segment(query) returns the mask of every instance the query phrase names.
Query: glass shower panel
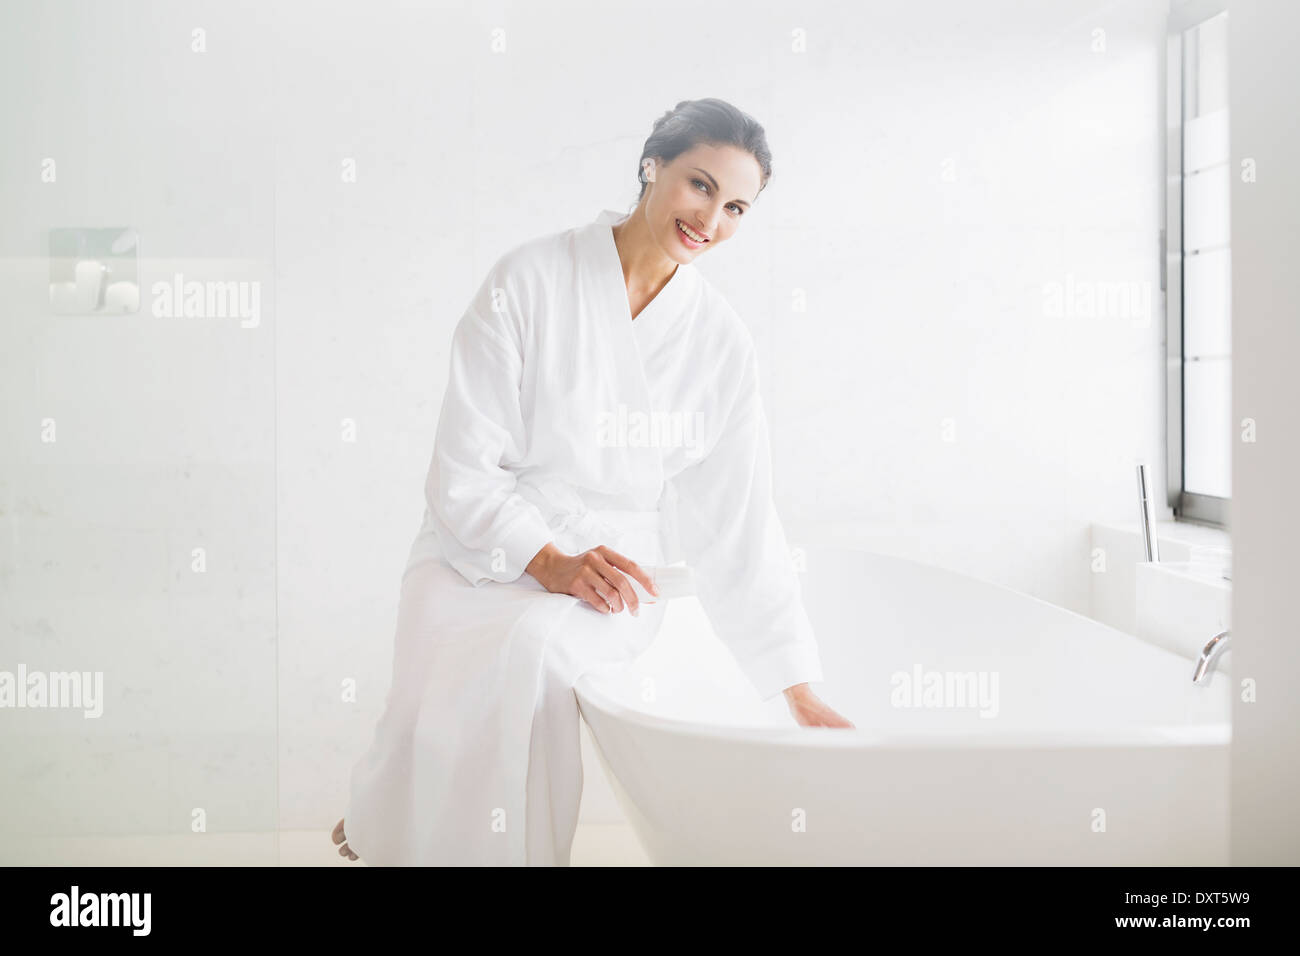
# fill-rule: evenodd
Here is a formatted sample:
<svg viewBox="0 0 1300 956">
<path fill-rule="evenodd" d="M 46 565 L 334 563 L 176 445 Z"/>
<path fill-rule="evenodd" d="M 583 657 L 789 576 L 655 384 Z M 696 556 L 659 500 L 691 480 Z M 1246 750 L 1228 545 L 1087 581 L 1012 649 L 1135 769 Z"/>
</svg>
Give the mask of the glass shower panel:
<svg viewBox="0 0 1300 956">
<path fill-rule="evenodd" d="M 1 363 L 0 619 L 0 864 L 256 864 L 277 862 L 276 406 L 272 252 L 274 164 L 268 48 L 240 4 L 206 8 L 200 29 L 187 6 L 151 5 L 145 30 L 136 4 L 119 1 L 70 6 L 19 5 L 6 13 L 9 35 L 63 39 L 10 46 L 9 71 L 33 78 L 32 95 L 0 97 L 0 122 L 13 142 L 40 144 L 39 161 L 22 150 L 0 152 Z"/>
</svg>

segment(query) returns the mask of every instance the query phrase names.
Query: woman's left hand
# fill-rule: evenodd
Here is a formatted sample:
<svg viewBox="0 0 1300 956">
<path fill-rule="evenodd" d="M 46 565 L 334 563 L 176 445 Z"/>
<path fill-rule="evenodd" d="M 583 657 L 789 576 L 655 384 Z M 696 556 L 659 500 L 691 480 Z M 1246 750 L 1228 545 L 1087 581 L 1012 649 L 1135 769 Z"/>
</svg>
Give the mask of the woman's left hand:
<svg viewBox="0 0 1300 956">
<path fill-rule="evenodd" d="M 812 692 L 807 682 L 790 686 L 783 692 L 792 716 L 800 726 L 817 726 L 855 728 L 854 724 L 833 710 Z"/>
</svg>

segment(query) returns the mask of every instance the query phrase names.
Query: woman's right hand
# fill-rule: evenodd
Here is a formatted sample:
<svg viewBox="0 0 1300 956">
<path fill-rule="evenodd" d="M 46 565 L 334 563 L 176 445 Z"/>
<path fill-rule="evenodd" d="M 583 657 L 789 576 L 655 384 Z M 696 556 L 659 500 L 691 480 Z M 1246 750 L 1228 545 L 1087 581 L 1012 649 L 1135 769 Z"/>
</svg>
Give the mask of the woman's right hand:
<svg viewBox="0 0 1300 956">
<path fill-rule="evenodd" d="M 658 596 L 658 591 L 649 575 L 635 562 L 603 545 L 576 555 L 566 555 L 551 541 L 529 563 L 525 570 L 550 592 L 568 594 L 584 600 L 600 613 L 616 613 L 628 609 L 635 617 L 639 610 L 639 600 L 627 576 L 631 574 L 651 595 Z"/>
</svg>

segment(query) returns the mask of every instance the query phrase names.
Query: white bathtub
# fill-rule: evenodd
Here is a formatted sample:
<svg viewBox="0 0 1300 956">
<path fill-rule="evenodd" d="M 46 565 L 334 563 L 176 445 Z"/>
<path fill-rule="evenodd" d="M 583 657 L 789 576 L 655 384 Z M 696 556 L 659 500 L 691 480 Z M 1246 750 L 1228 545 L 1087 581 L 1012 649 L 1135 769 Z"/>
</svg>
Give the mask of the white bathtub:
<svg viewBox="0 0 1300 956">
<path fill-rule="evenodd" d="M 941 864 L 1226 865 L 1228 861 L 1228 757 L 1230 705 L 1226 657 L 1207 685 L 1192 685 L 1193 661 L 1034 598 L 945 570 L 854 550 L 810 552 L 801 579 L 808 612 L 816 628 L 827 680 L 813 689 L 857 725 L 855 730 L 798 727 L 780 698 L 761 703 L 711 629 L 694 597 L 670 601 L 660 638 L 634 665 L 581 678 L 574 689 L 614 793 L 654 864 Z M 997 709 L 893 706 L 896 672 L 914 673 L 985 673 L 987 691 L 997 674 Z"/>
</svg>

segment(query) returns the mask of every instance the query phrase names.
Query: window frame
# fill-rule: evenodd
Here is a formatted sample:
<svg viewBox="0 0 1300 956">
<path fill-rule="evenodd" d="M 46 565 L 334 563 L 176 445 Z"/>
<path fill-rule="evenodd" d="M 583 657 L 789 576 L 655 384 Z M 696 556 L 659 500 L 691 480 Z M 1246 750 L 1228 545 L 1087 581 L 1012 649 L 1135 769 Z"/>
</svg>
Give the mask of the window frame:
<svg viewBox="0 0 1300 956">
<path fill-rule="evenodd" d="M 1189 0 L 1170 9 L 1165 44 L 1163 149 L 1165 157 L 1164 227 L 1161 231 L 1161 287 L 1165 294 L 1166 457 L 1167 499 L 1176 519 L 1227 529 L 1230 499 L 1185 491 L 1184 427 L 1185 423 L 1183 324 L 1184 319 L 1183 258 L 1183 152 L 1185 31 L 1229 10 L 1229 0 Z"/>
</svg>

